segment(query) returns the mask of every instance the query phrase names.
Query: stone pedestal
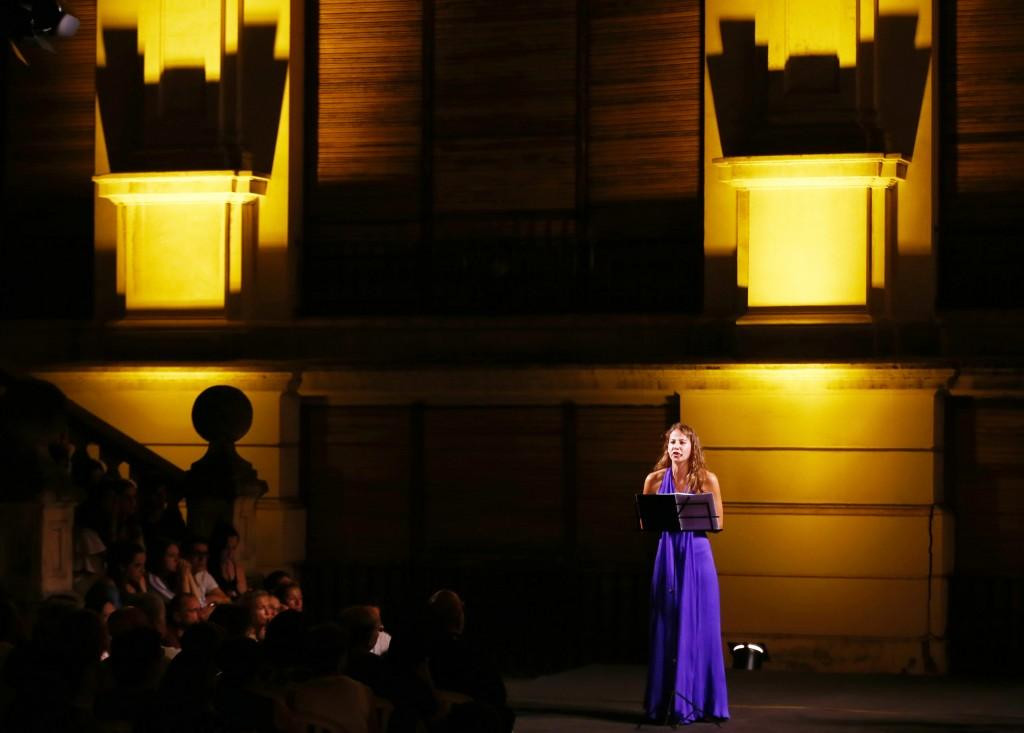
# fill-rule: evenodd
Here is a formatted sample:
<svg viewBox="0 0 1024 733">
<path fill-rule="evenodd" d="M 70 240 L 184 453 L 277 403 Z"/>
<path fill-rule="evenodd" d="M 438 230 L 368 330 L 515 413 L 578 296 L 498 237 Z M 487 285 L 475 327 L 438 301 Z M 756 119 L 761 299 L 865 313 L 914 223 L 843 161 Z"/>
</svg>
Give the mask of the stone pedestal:
<svg viewBox="0 0 1024 733">
<path fill-rule="evenodd" d="M 252 423 L 252 405 L 243 392 L 234 387 L 219 385 L 204 390 L 196 400 L 192 412 L 193 424 L 199 434 L 210 443 L 207 453 L 192 465 L 185 477 L 184 494 L 187 504 L 189 530 L 198 536 L 210 537 L 218 523 L 230 523 L 239 533 L 243 547 L 255 510 L 256 500 L 268 491 L 266 482 L 259 478 L 251 464 L 237 454 L 235 443 L 247 433 Z"/>
<path fill-rule="evenodd" d="M 0 536 L 7 539 L 0 544 L 0 576 L 11 595 L 20 602 L 33 603 L 52 594 L 72 592 L 72 571 L 74 504 L 69 502 L 42 500 L 0 504 Z"/>
</svg>

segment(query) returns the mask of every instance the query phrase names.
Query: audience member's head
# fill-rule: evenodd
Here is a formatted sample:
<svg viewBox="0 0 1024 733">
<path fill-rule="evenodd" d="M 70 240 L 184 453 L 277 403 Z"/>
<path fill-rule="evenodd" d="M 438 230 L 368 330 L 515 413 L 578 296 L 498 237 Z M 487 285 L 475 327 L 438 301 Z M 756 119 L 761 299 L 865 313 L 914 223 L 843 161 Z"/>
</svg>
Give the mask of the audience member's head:
<svg viewBox="0 0 1024 733">
<path fill-rule="evenodd" d="M 252 636 L 260 642 L 264 639 L 267 626 L 274 615 L 274 611 L 270 594 L 262 590 L 254 590 L 245 594 L 240 603 L 249 610 Z"/>
<path fill-rule="evenodd" d="M 340 626 L 346 637 L 350 654 L 363 654 L 368 653 L 373 649 L 382 626 L 379 608 L 375 606 L 365 605 L 347 607 L 340 615 Z"/>
<path fill-rule="evenodd" d="M 272 619 L 267 626 L 264 642 L 265 652 L 268 661 L 282 669 L 298 666 L 302 660 L 303 644 L 307 629 L 306 622 L 304 615 L 298 612 L 286 610 Z"/>
<path fill-rule="evenodd" d="M 213 558 L 214 568 L 225 561 L 233 559 L 240 543 L 240 535 L 232 525 L 222 522 L 216 526 L 210 539 L 210 551 Z"/>
<path fill-rule="evenodd" d="M 285 585 L 295 582 L 293 576 L 282 568 L 271 572 L 264 578 L 263 585 L 264 589 L 271 593 L 275 593 L 279 587 Z"/>
<path fill-rule="evenodd" d="M 180 638 L 187 629 L 200 621 L 200 607 L 198 599 L 190 593 L 176 595 L 167 605 L 167 623 L 170 631 Z"/>
<path fill-rule="evenodd" d="M 268 594 L 268 598 L 270 606 L 270 619 L 274 618 L 287 608 L 275 594 Z"/>
<path fill-rule="evenodd" d="M 198 537 L 194 537 L 185 544 L 185 548 L 184 556 L 190 563 L 193 573 L 198 573 L 201 571 L 208 571 L 208 562 L 210 549 L 208 541 L 204 538 Z"/>
<path fill-rule="evenodd" d="M 302 612 L 304 610 L 303 605 L 303 596 L 301 588 L 298 583 L 292 582 L 293 583 L 283 584 L 278 586 L 274 593 L 276 597 L 286 609 Z"/>
<path fill-rule="evenodd" d="M 166 607 L 162 598 L 154 593 L 147 592 L 128 595 L 122 598 L 124 606 L 134 606 L 142 610 L 149 622 L 149 626 L 157 631 L 161 637 L 166 633 Z"/>
<path fill-rule="evenodd" d="M 114 495 L 114 502 L 113 509 L 115 518 L 123 520 L 137 515 L 138 509 L 138 489 L 136 483 L 130 479 L 120 478 L 110 478 L 105 480 L 109 483 Z"/>
<path fill-rule="evenodd" d="M 84 607 L 98 613 L 105 623 L 120 604 L 120 596 L 112 580 L 103 576 L 92 583 L 85 595 L 84 602 Z"/>
<path fill-rule="evenodd" d="M 114 678 L 119 687 L 134 689 L 154 687 L 157 681 L 163 656 L 160 634 L 154 629 L 146 626 L 139 626 L 113 636 L 111 643 L 111 666 Z"/>
<path fill-rule="evenodd" d="M 83 670 L 90 665 L 99 662 L 101 658 L 110 649 L 110 637 L 103 618 L 97 612 L 87 609 L 78 609 L 68 618 L 64 631 L 62 644 L 65 648 L 72 667 L 79 670 Z"/>
<path fill-rule="evenodd" d="M 464 605 L 460 597 L 454 591 L 443 589 L 433 593 L 428 602 L 428 608 L 431 622 L 435 632 L 456 635 L 462 634 L 465 626 L 465 614 Z"/>
<path fill-rule="evenodd" d="M 245 686 L 255 678 L 264 660 L 263 645 L 248 637 L 242 635 L 227 639 L 221 644 L 217 657 L 217 662 L 223 673 L 222 679 L 225 684 L 236 687 Z M 218 611 L 222 608 L 231 608 L 227 605 L 217 606 Z"/>
<path fill-rule="evenodd" d="M 226 640 L 248 637 L 252 625 L 250 612 L 248 608 L 235 603 L 229 604 L 220 604 L 216 606 L 210 616 L 209 621 L 218 625 L 224 630 Z"/>
<path fill-rule="evenodd" d="M 112 561 L 109 565 L 111 576 L 121 591 L 137 592 L 144 587 L 147 556 L 145 549 L 140 545 L 133 543 L 116 543 L 112 549 Z"/>
<path fill-rule="evenodd" d="M 152 624 L 149 618 L 143 610 L 135 606 L 127 605 L 122 608 L 114 611 L 109 617 L 107 621 L 107 627 L 112 640 L 122 634 L 137 628 L 143 627 L 152 628 Z"/>
<path fill-rule="evenodd" d="M 171 583 L 175 582 L 180 569 L 180 549 L 177 543 L 169 539 L 163 538 L 156 541 L 154 546 L 147 556 L 147 568 L 149 572 L 158 577 L 166 583 Z"/>
<path fill-rule="evenodd" d="M 181 646 L 183 653 L 187 653 L 191 656 L 198 656 L 211 659 L 215 656 L 224 640 L 224 631 L 218 625 L 208 622 L 198 621 L 187 626 L 181 638 Z"/>
</svg>

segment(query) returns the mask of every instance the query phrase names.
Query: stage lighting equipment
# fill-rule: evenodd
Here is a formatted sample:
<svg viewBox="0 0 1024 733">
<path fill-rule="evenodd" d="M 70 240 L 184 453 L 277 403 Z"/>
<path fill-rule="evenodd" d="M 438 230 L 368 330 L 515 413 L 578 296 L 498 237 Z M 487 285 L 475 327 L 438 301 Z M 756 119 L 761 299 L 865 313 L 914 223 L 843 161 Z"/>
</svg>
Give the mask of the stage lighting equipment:
<svg viewBox="0 0 1024 733">
<path fill-rule="evenodd" d="M 732 669 L 755 670 L 760 669 L 763 661 L 767 661 L 769 658 L 766 647 L 763 643 L 744 642 L 746 643 L 729 642 L 729 648 L 733 660 Z"/>
<path fill-rule="evenodd" d="M 24 61 L 24 58 L 17 47 L 16 42 L 23 39 L 31 39 L 38 45 L 50 51 L 55 50 L 46 37 L 53 36 L 66 38 L 74 35 L 78 30 L 80 23 L 76 17 L 66 12 L 57 0 L 0 0 L 3 4 L 2 11 L 3 33 L 10 42 L 16 54 Z"/>
</svg>

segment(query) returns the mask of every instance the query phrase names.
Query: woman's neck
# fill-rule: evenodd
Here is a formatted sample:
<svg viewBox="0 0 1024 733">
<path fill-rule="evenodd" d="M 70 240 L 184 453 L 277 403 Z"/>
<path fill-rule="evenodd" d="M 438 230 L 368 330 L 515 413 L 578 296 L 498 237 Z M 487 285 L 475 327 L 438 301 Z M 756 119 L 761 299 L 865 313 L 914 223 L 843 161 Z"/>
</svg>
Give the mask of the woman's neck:
<svg viewBox="0 0 1024 733">
<path fill-rule="evenodd" d="M 671 469 L 673 477 L 677 490 L 685 488 L 680 482 L 685 482 L 689 467 L 688 460 L 680 462 L 673 462 L 671 465 Z"/>
</svg>

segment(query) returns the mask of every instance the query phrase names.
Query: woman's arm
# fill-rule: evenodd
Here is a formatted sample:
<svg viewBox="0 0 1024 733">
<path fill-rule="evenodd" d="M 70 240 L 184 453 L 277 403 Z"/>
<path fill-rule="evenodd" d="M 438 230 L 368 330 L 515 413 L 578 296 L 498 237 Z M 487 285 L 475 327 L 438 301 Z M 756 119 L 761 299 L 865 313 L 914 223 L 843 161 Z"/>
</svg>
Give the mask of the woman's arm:
<svg viewBox="0 0 1024 733">
<path fill-rule="evenodd" d="M 236 558 L 233 562 L 237 590 L 240 595 L 245 594 L 248 590 L 245 570 L 243 564 L 238 560 Z"/>
<path fill-rule="evenodd" d="M 720 488 L 717 475 L 707 470 L 703 489 L 713 494 L 715 507 L 719 520 L 719 529 L 724 529 L 724 514 Z"/>
</svg>

